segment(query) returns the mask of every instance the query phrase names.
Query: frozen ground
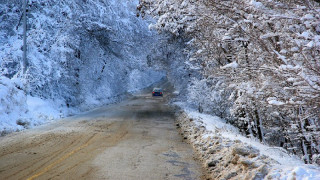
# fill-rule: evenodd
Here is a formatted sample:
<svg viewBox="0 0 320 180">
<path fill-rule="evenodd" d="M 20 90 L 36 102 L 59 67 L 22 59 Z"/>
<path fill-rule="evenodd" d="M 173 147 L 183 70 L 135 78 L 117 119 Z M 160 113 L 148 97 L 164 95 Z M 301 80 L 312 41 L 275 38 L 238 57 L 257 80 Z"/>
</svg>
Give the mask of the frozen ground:
<svg viewBox="0 0 320 180">
<path fill-rule="evenodd" d="M 277 147 L 271 147 L 260 143 L 257 139 L 244 137 L 236 128 L 228 124 L 222 119 L 216 116 L 198 113 L 197 111 L 187 108 L 184 103 L 175 103 L 183 109 L 183 113 L 178 116 L 179 118 L 177 126 L 181 127 L 181 131 L 187 140 L 188 139 L 197 151 L 205 166 L 211 174 L 211 178 L 218 179 L 224 178 L 241 179 L 245 178 L 254 179 L 255 177 L 259 179 L 276 179 L 287 180 L 291 179 L 302 180 L 320 180 L 320 167 L 315 165 L 307 165 L 296 156 L 288 154 L 284 149 Z"/>
</svg>

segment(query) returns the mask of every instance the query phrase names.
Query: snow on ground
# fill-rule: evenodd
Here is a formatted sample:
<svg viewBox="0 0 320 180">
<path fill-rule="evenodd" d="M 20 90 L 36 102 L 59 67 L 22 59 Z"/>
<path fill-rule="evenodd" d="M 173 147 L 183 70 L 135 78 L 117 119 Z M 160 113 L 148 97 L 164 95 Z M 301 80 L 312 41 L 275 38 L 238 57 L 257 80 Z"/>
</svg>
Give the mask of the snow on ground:
<svg viewBox="0 0 320 180">
<path fill-rule="evenodd" d="M 34 121 L 32 121 L 34 125 L 40 124 L 67 116 L 78 112 L 76 109 L 72 108 L 67 108 L 67 107 L 63 105 L 63 101 L 46 99 L 42 99 L 38 97 L 33 97 L 29 95 L 27 97 L 27 102 L 28 112 L 33 120 Z"/>
<path fill-rule="evenodd" d="M 284 149 L 277 147 L 271 147 L 261 143 L 256 138 L 248 138 L 240 134 L 239 130 L 231 125 L 226 123 L 226 121 L 216 116 L 198 113 L 198 112 L 189 108 L 183 103 L 174 103 L 183 109 L 183 113 L 178 116 L 179 125 L 186 137 L 200 154 L 201 158 L 211 174 L 213 178 L 224 178 L 229 177 L 237 179 L 245 178 L 254 179 L 254 177 L 261 179 L 276 179 L 285 180 L 289 179 L 304 180 L 320 180 L 320 167 L 316 165 L 307 165 L 296 156 L 288 154 Z M 223 172 L 216 170 L 222 167 L 224 168 L 230 165 L 235 166 L 229 169 L 233 172 Z M 249 153 L 234 153 L 239 151 L 247 152 Z M 238 159 L 234 158 L 239 154 L 240 154 Z M 248 165 L 255 164 L 251 167 Z"/>
<path fill-rule="evenodd" d="M 16 130 L 20 130 L 24 127 L 17 125 L 17 123 L 10 120 L 14 119 L 18 120 L 24 113 L 26 109 L 26 105 L 20 104 L 21 101 L 26 101 L 26 97 L 23 92 L 16 87 L 20 87 L 21 82 L 15 81 L 10 81 L 10 79 L 3 77 L 0 76 L 0 115 L 1 119 L 0 124 L 0 134 L 6 133 L 9 131 Z"/>
<path fill-rule="evenodd" d="M 238 63 L 234 61 L 235 62 L 233 62 L 221 67 L 221 69 L 233 68 L 237 68 L 238 67 Z"/>
<path fill-rule="evenodd" d="M 4 135 L 11 132 L 18 131 L 48 122 L 55 119 L 63 117 L 76 112 L 76 110 L 72 108 L 67 108 L 63 105 L 63 101 L 46 99 L 46 100 L 28 95 L 22 90 L 24 88 L 23 84 L 20 80 L 15 78 L 11 79 L 7 78 L 4 76 L 0 76 L 0 115 L 1 119 L 0 124 L 0 135 Z"/>
</svg>

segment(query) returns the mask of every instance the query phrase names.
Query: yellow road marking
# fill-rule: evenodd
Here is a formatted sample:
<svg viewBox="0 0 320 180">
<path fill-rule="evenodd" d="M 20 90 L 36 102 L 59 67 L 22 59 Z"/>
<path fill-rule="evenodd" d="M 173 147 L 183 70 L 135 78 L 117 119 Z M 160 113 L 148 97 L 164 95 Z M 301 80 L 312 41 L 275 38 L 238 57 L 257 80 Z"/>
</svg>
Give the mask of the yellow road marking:
<svg viewBox="0 0 320 180">
<path fill-rule="evenodd" d="M 56 161 L 52 163 L 45 168 L 43 170 L 36 174 L 26 179 L 28 180 L 32 180 L 42 175 L 51 169 L 56 165 L 60 163 L 75 153 L 89 145 L 90 140 L 94 137 L 94 135 L 88 140 L 89 141 L 76 149 L 65 155 Z"/>
</svg>

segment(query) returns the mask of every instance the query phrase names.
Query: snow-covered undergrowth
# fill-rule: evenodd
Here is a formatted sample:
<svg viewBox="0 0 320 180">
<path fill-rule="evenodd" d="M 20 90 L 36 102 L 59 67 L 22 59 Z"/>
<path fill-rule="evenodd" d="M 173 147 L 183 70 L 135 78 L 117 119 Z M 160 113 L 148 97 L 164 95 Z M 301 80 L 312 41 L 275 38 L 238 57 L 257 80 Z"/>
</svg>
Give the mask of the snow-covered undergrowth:
<svg viewBox="0 0 320 180">
<path fill-rule="evenodd" d="M 26 100 L 27 102 L 27 98 L 22 90 L 18 89 L 20 87 L 21 89 L 21 83 L 13 80 L 12 81 L 9 79 L 5 77 L 1 77 L 0 80 L 0 115 L 1 119 L 0 124 L 0 130 L 1 134 L 7 133 L 11 131 L 22 129 L 24 127 L 18 126 L 16 121 L 21 117 L 25 115 L 27 107 Z M 11 120 L 14 119 L 15 121 Z"/>
<path fill-rule="evenodd" d="M 183 109 L 183 111 L 177 114 L 177 125 L 185 139 L 187 139 L 192 144 L 204 166 L 208 170 L 209 178 L 214 179 L 273 179 L 286 180 L 291 179 L 304 180 L 316 180 L 320 179 L 320 167 L 313 165 L 306 165 L 297 156 L 288 154 L 287 150 L 277 147 L 273 147 L 262 144 L 255 138 L 252 139 L 242 136 L 238 129 L 231 125 L 227 124 L 225 120 L 215 116 L 199 113 L 196 111 L 185 107 L 183 103 L 175 103 Z"/>
<path fill-rule="evenodd" d="M 11 79 L 2 76 L 0 79 L 0 115 L 1 119 L 0 124 L 0 135 L 4 135 L 11 132 L 18 131 L 38 125 L 67 115 L 71 113 L 75 113 L 77 109 L 67 108 L 64 106 L 63 101 L 43 99 L 26 95 L 22 88 L 24 88 L 23 84 L 20 80 L 15 78 Z"/>
</svg>

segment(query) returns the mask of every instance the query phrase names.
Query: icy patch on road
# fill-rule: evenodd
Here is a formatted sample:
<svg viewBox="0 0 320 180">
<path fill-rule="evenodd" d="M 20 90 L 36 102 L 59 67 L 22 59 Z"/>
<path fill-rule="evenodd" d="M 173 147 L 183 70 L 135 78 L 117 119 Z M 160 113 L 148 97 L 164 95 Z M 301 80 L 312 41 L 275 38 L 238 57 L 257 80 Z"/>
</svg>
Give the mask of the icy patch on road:
<svg viewBox="0 0 320 180">
<path fill-rule="evenodd" d="M 255 177 L 259 179 L 279 179 L 283 180 L 290 179 L 297 179 L 316 180 L 320 179 L 320 170 L 319 166 L 313 165 L 307 165 L 296 156 L 288 154 L 283 148 L 275 147 L 271 147 L 260 143 L 257 139 L 244 137 L 236 128 L 229 124 L 227 124 L 225 120 L 218 117 L 206 114 L 201 114 L 194 110 L 187 108 L 181 103 L 175 103 L 183 109 L 183 113 L 178 116 L 178 125 L 182 130 L 180 131 L 184 134 L 185 138 L 189 140 L 196 150 L 210 173 L 211 178 L 219 178 L 235 177 L 239 179 L 247 178 L 252 179 Z"/>
</svg>

